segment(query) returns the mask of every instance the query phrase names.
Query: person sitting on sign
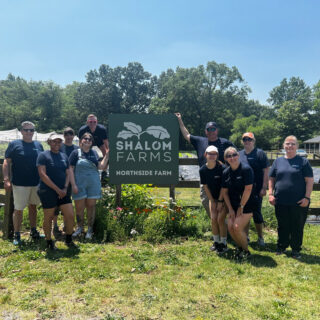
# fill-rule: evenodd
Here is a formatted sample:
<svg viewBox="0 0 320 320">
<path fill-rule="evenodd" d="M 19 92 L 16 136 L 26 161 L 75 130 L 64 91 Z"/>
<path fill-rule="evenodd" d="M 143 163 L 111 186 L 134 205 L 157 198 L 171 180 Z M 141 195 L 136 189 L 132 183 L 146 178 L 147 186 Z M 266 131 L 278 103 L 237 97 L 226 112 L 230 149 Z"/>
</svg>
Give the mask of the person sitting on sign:
<svg viewBox="0 0 320 320">
<path fill-rule="evenodd" d="M 72 196 L 75 203 L 77 222 L 78 226 L 76 230 L 73 234 L 73 238 L 82 234 L 84 226 L 84 210 L 87 209 L 88 229 L 85 238 L 88 239 L 92 239 L 93 233 L 93 227 L 95 219 L 95 212 L 96 200 L 101 198 L 101 184 L 98 169 L 104 170 L 108 167 L 109 151 L 105 154 L 101 162 L 99 162 L 99 158 L 97 152 L 92 149 L 93 141 L 93 136 L 89 133 L 85 133 L 81 138 L 79 143 L 80 149 L 73 151 L 70 156 L 69 159 L 72 171 L 71 176 L 71 183 L 75 180 L 76 193 L 74 189 Z"/>
</svg>

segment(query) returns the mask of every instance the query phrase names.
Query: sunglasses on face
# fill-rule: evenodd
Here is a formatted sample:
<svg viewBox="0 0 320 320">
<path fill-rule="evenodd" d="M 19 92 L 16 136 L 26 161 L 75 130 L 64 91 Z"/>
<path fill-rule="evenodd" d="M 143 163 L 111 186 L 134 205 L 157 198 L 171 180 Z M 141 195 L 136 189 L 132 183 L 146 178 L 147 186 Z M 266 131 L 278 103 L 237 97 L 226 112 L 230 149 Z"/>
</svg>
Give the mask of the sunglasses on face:
<svg viewBox="0 0 320 320">
<path fill-rule="evenodd" d="M 23 128 L 22 130 L 26 132 L 33 132 L 36 130 L 34 129 L 27 129 Z"/>
<path fill-rule="evenodd" d="M 215 156 L 219 155 L 216 153 L 207 153 L 207 155 Z"/>
<path fill-rule="evenodd" d="M 233 158 L 238 156 L 238 154 L 236 153 L 232 153 L 234 154 L 230 154 L 226 155 L 227 160 L 228 159 Z"/>
<path fill-rule="evenodd" d="M 253 139 L 248 137 L 246 137 L 242 139 L 243 141 L 244 142 L 248 142 L 246 141 L 250 142 L 254 140 Z"/>
<path fill-rule="evenodd" d="M 93 140 L 90 138 L 83 138 L 82 140 L 88 141 L 91 142 Z"/>
<path fill-rule="evenodd" d="M 210 127 L 206 129 L 208 130 L 206 131 L 210 132 L 214 132 L 218 129 L 214 127 Z"/>
<path fill-rule="evenodd" d="M 63 142 L 60 140 L 52 140 L 51 142 L 54 144 L 60 144 Z"/>
<path fill-rule="evenodd" d="M 88 123 L 94 124 L 98 122 L 95 120 L 90 120 L 89 119 Z"/>
<path fill-rule="evenodd" d="M 65 132 L 64 135 L 65 136 L 71 135 L 69 136 L 74 136 L 74 133 L 71 131 L 67 131 L 69 132 Z"/>
</svg>

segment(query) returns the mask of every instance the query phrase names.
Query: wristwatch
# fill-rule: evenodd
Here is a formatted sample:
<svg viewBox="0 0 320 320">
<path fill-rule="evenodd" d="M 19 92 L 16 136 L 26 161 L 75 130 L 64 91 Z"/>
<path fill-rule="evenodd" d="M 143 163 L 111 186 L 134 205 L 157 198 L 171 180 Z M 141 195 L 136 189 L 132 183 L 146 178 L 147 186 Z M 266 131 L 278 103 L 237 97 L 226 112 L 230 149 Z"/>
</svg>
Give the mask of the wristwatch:
<svg viewBox="0 0 320 320">
<path fill-rule="evenodd" d="M 245 206 L 240 204 L 239 206 L 241 209 L 245 208 L 243 207 Z"/>
</svg>

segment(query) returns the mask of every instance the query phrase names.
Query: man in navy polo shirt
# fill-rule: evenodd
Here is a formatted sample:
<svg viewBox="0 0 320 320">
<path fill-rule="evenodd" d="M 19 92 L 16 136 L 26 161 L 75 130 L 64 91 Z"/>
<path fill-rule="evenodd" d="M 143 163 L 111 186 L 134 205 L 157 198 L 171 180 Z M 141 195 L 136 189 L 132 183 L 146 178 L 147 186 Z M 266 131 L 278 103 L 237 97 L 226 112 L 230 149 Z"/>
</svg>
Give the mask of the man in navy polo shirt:
<svg viewBox="0 0 320 320">
<path fill-rule="evenodd" d="M 26 121 L 21 124 L 22 130 L 21 128 L 22 139 L 16 140 L 10 142 L 6 151 L 3 166 L 4 187 L 8 190 L 12 187 L 13 192 L 14 204 L 13 222 L 14 230 L 14 239 L 13 243 L 17 245 L 21 244 L 20 232 L 21 228 L 23 210 L 28 205 L 31 231 L 30 235 L 34 239 L 39 238 L 39 233 L 36 228 L 37 214 L 37 209 L 36 207 L 40 202 L 37 192 L 39 181 L 39 176 L 36 164 L 36 160 L 39 153 L 43 151 L 42 145 L 37 141 L 32 141 L 35 129 L 34 123 Z M 12 179 L 10 182 L 10 163 L 12 166 Z"/>
<path fill-rule="evenodd" d="M 98 120 L 96 116 L 93 114 L 89 114 L 87 118 L 87 124 L 81 127 L 78 134 L 80 140 L 83 135 L 83 134 L 87 132 L 91 134 L 93 137 L 93 146 L 97 146 L 101 151 L 104 157 L 109 147 L 108 144 L 107 129 L 102 125 L 98 124 Z"/>
<path fill-rule="evenodd" d="M 195 149 L 197 153 L 199 166 L 200 168 L 206 163 L 205 152 L 206 148 L 210 145 L 214 146 L 218 149 L 219 153 L 219 160 L 224 163 L 224 151 L 229 147 L 235 147 L 228 139 L 218 137 L 218 132 L 219 130 L 217 124 L 214 122 L 208 122 L 205 127 L 205 133 L 206 137 L 198 136 L 194 136 L 189 133 L 184 124 L 180 113 L 175 113 L 178 119 L 179 124 L 181 132 L 183 136 L 188 142 L 192 144 Z M 202 185 L 200 185 L 200 197 L 203 205 L 210 219 L 209 200 Z"/>
</svg>

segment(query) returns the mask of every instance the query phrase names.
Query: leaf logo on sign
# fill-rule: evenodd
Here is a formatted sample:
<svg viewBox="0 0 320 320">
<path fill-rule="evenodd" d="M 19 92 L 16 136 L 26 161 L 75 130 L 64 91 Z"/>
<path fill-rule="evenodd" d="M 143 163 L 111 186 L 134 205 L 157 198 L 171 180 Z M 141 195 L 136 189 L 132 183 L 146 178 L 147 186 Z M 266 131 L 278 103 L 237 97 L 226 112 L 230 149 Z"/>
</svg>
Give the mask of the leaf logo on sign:
<svg viewBox="0 0 320 320">
<path fill-rule="evenodd" d="M 161 126 L 150 126 L 144 131 L 142 131 L 142 127 L 132 122 L 124 122 L 124 126 L 128 129 L 127 130 L 123 130 L 118 133 L 117 138 L 127 139 L 132 137 L 135 136 L 140 140 L 140 136 L 144 133 L 148 133 L 150 135 L 154 136 L 154 137 L 162 140 L 167 138 L 171 138 L 167 130 Z"/>
</svg>

